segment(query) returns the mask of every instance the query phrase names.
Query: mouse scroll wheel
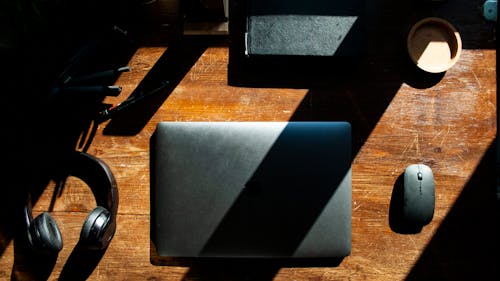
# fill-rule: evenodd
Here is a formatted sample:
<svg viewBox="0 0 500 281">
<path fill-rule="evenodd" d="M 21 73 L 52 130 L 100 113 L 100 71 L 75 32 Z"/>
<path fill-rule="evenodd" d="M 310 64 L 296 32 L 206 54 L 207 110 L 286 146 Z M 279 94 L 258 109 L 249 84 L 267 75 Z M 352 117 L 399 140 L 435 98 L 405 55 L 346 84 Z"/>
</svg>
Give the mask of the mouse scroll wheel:
<svg viewBox="0 0 500 281">
<path fill-rule="evenodd" d="M 421 172 L 418 172 L 417 175 L 418 180 L 422 180 L 423 176 Z"/>
</svg>

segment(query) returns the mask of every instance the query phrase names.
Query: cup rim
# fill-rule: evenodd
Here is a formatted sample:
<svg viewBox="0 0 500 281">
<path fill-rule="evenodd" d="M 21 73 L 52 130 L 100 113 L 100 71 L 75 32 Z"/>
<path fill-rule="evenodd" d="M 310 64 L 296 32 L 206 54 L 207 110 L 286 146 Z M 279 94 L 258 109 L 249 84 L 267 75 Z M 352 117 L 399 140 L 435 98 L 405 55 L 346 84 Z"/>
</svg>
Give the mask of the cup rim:
<svg viewBox="0 0 500 281">
<path fill-rule="evenodd" d="M 419 68 L 427 72 L 436 73 L 440 73 L 445 71 L 452 67 L 458 60 L 460 56 L 462 47 L 462 43 L 460 35 L 456 28 L 451 23 L 444 19 L 436 17 L 427 17 L 414 24 L 407 36 L 407 49 L 411 59 Z M 446 63 L 437 65 L 435 64 L 428 64 L 418 61 L 423 53 L 415 50 L 414 41 L 417 31 L 422 30 L 422 28 L 427 28 L 434 29 L 439 28 L 441 33 L 445 32 L 446 38 L 446 42 L 450 49 L 451 55 L 450 59 Z"/>
</svg>

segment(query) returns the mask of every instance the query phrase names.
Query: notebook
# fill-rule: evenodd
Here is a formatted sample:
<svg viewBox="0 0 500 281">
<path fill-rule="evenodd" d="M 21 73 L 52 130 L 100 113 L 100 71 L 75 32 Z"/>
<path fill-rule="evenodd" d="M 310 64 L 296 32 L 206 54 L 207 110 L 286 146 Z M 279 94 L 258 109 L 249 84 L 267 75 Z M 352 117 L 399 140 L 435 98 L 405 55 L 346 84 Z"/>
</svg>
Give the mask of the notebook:
<svg viewBox="0 0 500 281">
<path fill-rule="evenodd" d="M 351 250 L 351 128 L 349 122 L 160 122 L 151 140 L 150 154 L 151 158 L 151 239 L 159 257 L 293 258 L 340 258 L 349 255 Z"/>
<path fill-rule="evenodd" d="M 334 1 L 328 0 L 288 1 L 272 0 L 247 0 L 247 12 L 246 51 L 247 55 L 280 55 L 303 56 L 355 56 L 360 54 L 364 45 L 362 17 L 364 6 L 364 0 L 338 0 Z"/>
</svg>

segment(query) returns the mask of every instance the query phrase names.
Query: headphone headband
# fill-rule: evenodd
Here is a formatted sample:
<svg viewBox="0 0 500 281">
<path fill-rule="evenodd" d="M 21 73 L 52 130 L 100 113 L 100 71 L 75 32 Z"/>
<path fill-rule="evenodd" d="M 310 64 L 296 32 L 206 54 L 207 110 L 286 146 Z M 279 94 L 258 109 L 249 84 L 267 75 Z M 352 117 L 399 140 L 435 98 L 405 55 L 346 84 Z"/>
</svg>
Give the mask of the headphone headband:
<svg viewBox="0 0 500 281">
<path fill-rule="evenodd" d="M 115 232 L 116 228 L 116 218 L 118 207 L 118 193 L 116 181 L 108 165 L 98 158 L 84 152 L 74 152 L 70 156 L 65 172 L 62 179 L 73 176 L 82 180 L 91 190 L 97 203 L 97 207 L 89 215 L 84 223 L 80 237 L 81 242 L 86 242 L 89 247 L 101 249 L 107 247 Z M 24 220 L 28 234 L 28 239 L 33 246 L 38 246 L 51 250 L 60 250 L 62 247 L 62 241 L 60 237 L 60 233 L 53 218 L 46 212 L 33 220 L 31 194 L 28 194 L 27 202 L 24 208 Z"/>
<path fill-rule="evenodd" d="M 73 176 L 82 180 L 90 187 L 95 198 L 97 205 L 104 207 L 110 211 L 113 218 L 116 216 L 118 204 L 118 193 L 116 181 L 108 165 L 99 158 L 83 152 L 74 152 L 70 160 L 69 170 L 67 174 L 69 176 Z"/>
</svg>

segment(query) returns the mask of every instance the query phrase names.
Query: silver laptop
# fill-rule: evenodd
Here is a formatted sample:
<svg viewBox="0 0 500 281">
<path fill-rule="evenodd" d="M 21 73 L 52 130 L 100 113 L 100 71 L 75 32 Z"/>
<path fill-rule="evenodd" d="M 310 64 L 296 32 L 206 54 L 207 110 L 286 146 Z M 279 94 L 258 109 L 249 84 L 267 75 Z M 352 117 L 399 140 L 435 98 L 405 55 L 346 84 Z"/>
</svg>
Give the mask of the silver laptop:
<svg viewBox="0 0 500 281">
<path fill-rule="evenodd" d="M 336 258 L 348 256 L 351 250 L 351 128 L 348 122 L 160 122 L 151 140 L 151 238 L 159 257 L 175 257 L 308 258 Z"/>
</svg>

